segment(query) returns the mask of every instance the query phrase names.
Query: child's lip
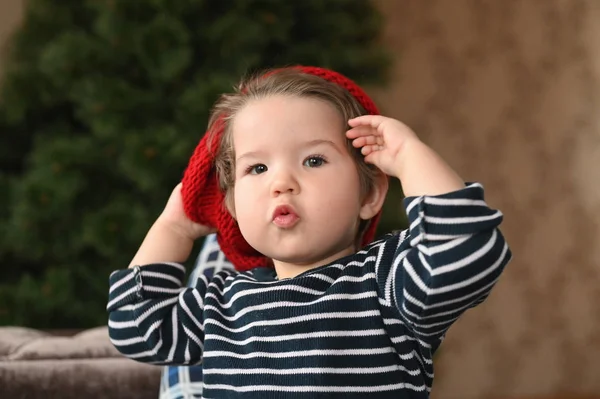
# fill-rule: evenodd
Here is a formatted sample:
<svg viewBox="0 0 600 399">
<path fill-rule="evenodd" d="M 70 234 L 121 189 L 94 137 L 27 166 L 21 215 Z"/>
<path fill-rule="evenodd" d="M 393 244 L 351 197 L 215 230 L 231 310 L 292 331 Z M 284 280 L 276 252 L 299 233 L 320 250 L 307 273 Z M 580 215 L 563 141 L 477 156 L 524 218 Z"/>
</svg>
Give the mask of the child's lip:
<svg viewBox="0 0 600 399">
<path fill-rule="evenodd" d="M 275 208 L 272 215 L 272 219 L 273 223 L 279 227 L 286 228 L 291 227 L 297 223 L 300 218 L 292 206 L 288 205 L 280 205 Z"/>
<path fill-rule="evenodd" d="M 278 216 L 273 219 L 273 223 L 278 227 L 283 228 L 290 228 L 294 226 L 299 220 L 298 216 L 294 214 L 287 214 L 283 215 L 283 214 Z"/>
<path fill-rule="evenodd" d="M 279 216 L 284 215 L 291 214 L 296 216 L 297 217 L 298 216 L 295 210 L 292 206 L 285 204 L 281 205 L 280 205 L 275 208 L 272 215 L 272 219 L 274 219 Z"/>
</svg>

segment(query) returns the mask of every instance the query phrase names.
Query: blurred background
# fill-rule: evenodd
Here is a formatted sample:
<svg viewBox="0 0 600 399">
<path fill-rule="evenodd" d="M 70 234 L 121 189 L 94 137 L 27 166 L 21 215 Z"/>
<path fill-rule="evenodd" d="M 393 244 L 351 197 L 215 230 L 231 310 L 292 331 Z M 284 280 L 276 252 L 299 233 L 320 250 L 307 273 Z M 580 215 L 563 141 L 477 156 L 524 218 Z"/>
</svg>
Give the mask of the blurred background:
<svg viewBox="0 0 600 399">
<path fill-rule="evenodd" d="M 298 3 L 279 0 L 188 0 L 102 1 L 0 0 L 0 323 L 47 330 L 80 329 L 106 324 L 107 275 L 114 269 L 125 267 L 181 175 L 188 159 L 204 131 L 210 106 L 221 92 L 229 90 L 243 74 L 259 68 L 301 63 L 332 67 L 364 85 L 386 115 L 405 121 L 468 180 L 483 182 L 491 206 L 502 210 L 506 218 L 502 228 L 515 256 L 487 302 L 466 314 L 450 331 L 437 356 L 433 398 L 551 398 L 600 397 L 600 98 L 600 0 L 310 0 Z M 381 231 L 405 227 L 403 215 L 397 211 L 402 192 L 396 183 L 386 205 Z"/>
</svg>

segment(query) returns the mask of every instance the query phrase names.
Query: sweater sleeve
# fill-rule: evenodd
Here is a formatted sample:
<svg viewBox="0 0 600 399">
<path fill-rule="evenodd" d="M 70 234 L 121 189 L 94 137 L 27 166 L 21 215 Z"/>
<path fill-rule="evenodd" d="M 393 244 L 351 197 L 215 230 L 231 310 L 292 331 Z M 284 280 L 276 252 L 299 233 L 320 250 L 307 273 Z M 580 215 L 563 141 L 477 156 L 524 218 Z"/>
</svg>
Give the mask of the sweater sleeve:
<svg viewBox="0 0 600 399">
<path fill-rule="evenodd" d="M 468 184 L 464 189 L 438 196 L 407 197 L 404 202 L 410 224 L 409 229 L 392 240 L 385 241 L 380 249 L 377 274 L 381 293 L 384 303 L 397 308 L 401 316 L 421 341 L 433 343 L 441 339 L 453 322 L 468 309 L 484 301 L 511 257 L 511 253 L 498 227 L 503 217 L 501 212 L 489 208 L 484 200 L 484 190 L 480 184 Z"/>
<path fill-rule="evenodd" d="M 195 287 L 181 288 L 186 271 L 182 265 L 173 263 L 164 264 L 152 264 L 113 272 L 110 277 L 109 300 L 107 307 L 109 314 L 109 335 L 112 343 L 122 354 L 137 361 L 158 364 L 195 364 L 201 361 L 204 337 L 203 318 L 203 303 L 208 281 L 202 276 L 198 279 Z"/>
</svg>

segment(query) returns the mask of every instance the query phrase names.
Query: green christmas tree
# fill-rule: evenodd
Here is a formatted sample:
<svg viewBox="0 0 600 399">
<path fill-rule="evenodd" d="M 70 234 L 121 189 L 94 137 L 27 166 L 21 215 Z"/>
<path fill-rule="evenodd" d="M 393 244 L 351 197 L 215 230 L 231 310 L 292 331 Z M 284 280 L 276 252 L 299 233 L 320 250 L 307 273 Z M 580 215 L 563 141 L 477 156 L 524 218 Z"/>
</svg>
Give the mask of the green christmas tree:
<svg viewBox="0 0 600 399">
<path fill-rule="evenodd" d="M 368 0 L 189 0 L 73 1 L 29 0 L 23 24 L 11 42 L 0 95 L 0 226 L 0 323 L 46 328 L 82 328 L 106 323 L 107 276 L 114 269 L 125 267 L 179 179 L 193 150 L 204 131 L 211 105 L 222 91 L 229 91 L 242 75 L 264 67 L 304 64 L 333 68 L 366 85 L 383 82 L 388 58 L 378 42 L 383 20 Z M 382 230 L 398 224 L 399 220 L 385 219 Z"/>
</svg>

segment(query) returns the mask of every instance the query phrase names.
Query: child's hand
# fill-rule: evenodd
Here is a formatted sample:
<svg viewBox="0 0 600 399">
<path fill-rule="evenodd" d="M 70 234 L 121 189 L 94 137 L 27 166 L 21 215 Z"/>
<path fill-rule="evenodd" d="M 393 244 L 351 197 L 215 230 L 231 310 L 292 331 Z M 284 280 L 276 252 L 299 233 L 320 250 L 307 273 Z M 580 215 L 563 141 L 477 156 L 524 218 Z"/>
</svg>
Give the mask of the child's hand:
<svg viewBox="0 0 600 399">
<path fill-rule="evenodd" d="M 195 223 L 188 218 L 184 211 L 181 193 L 181 182 L 174 189 L 163 211 L 157 221 L 171 228 L 176 232 L 184 237 L 194 240 L 198 239 L 200 237 L 216 232 L 215 228 Z"/>
<path fill-rule="evenodd" d="M 365 157 L 365 161 L 375 165 L 385 173 L 389 175 L 399 177 L 397 175 L 401 165 L 400 154 L 406 143 L 410 141 L 420 141 L 415 133 L 407 126 L 395 119 L 390 118 L 378 115 L 365 115 L 356 118 L 350 119 L 348 123 L 352 128 L 346 132 L 347 138 L 351 139 L 354 147 L 361 148 L 361 152 Z"/>
<path fill-rule="evenodd" d="M 191 252 L 195 240 L 200 237 L 216 231 L 214 228 L 192 222 L 185 214 L 181 194 L 181 182 L 174 189 L 163 211 L 149 230 L 145 238 L 129 266 L 130 267 L 142 266 L 154 263 L 171 262 L 183 263 L 187 260 Z"/>
</svg>

